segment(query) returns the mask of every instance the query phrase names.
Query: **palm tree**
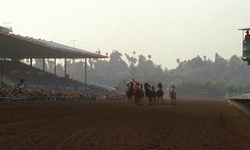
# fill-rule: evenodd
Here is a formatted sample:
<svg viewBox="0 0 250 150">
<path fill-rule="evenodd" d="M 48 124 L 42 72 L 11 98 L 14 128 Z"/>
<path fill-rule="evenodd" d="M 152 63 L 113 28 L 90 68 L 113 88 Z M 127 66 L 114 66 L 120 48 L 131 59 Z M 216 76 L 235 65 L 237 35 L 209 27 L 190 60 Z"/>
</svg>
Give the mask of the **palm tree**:
<svg viewBox="0 0 250 150">
<path fill-rule="evenodd" d="M 153 57 L 150 55 L 148 55 L 148 58 L 151 59 Z"/>
<path fill-rule="evenodd" d="M 179 65 L 180 61 L 180 60 L 181 59 L 177 58 L 177 62 Z"/>
<path fill-rule="evenodd" d="M 208 60 L 206 59 L 206 55 L 203 56 L 204 61 Z"/>
</svg>

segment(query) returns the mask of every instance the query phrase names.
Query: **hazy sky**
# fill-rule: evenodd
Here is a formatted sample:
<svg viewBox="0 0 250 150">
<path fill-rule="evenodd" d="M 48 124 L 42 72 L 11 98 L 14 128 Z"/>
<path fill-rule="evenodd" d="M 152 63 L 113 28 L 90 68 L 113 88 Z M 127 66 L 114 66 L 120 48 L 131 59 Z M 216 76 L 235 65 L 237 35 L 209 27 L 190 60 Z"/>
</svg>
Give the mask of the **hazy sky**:
<svg viewBox="0 0 250 150">
<path fill-rule="evenodd" d="M 233 55 L 241 56 L 241 48 L 242 32 L 236 29 L 250 27 L 250 0 L 1 0 L 0 19 L 0 25 L 11 26 L 15 34 L 59 42 L 65 44 L 88 50 L 94 52 L 99 49 L 103 55 L 107 52 L 110 54 L 114 49 L 124 54 L 133 55 L 133 51 L 136 51 L 136 55 L 142 54 L 145 56 L 151 55 L 153 60 L 157 65 L 161 64 L 163 68 L 173 69 L 177 66 L 177 57 L 181 60 L 189 60 L 199 55 L 202 57 L 205 55 L 213 61 L 216 52 L 226 59 L 228 59 Z"/>
</svg>

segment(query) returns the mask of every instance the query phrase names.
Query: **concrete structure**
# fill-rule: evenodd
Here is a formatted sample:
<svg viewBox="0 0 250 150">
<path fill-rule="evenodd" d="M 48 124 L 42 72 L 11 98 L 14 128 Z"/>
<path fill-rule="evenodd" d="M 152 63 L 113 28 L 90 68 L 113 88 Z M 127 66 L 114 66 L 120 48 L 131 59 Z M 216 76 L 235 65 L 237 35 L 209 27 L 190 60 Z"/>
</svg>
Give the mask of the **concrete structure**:
<svg viewBox="0 0 250 150">
<path fill-rule="evenodd" d="M 233 105 L 246 112 L 250 114 L 250 94 L 241 94 L 243 95 L 232 96 L 230 97 L 226 97 L 230 105 Z"/>
</svg>

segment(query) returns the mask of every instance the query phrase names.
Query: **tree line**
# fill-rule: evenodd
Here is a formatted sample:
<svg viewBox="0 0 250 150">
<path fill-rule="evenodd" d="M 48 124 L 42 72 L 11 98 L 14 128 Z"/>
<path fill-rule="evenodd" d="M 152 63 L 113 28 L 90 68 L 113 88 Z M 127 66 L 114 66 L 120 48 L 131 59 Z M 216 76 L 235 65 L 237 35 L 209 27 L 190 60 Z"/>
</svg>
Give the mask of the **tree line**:
<svg viewBox="0 0 250 150">
<path fill-rule="evenodd" d="M 87 78 L 88 83 L 96 84 L 114 87 L 124 90 L 127 82 L 134 78 L 134 79 L 143 83 L 148 82 L 156 86 L 160 81 L 163 85 L 163 88 L 166 92 L 171 84 L 175 84 L 177 90 L 179 95 L 214 95 L 237 94 L 250 93 L 250 68 L 247 63 L 242 61 L 240 57 L 234 55 L 228 60 L 223 58 L 217 53 L 215 53 L 214 61 L 206 58 L 206 56 L 200 57 L 199 55 L 189 60 L 181 60 L 177 57 L 176 62 L 179 65 L 174 69 L 169 69 L 165 68 L 163 69 L 161 65 L 156 65 L 151 58 L 151 55 L 145 56 L 142 54 L 137 55 L 135 51 L 134 51 L 132 56 L 127 54 L 124 55 L 127 60 L 125 61 L 122 56 L 124 56 L 119 51 L 115 50 L 109 55 L 109 59 L 87 59 Z M 70 78 L 83 82 L 85 79 L 85 60 L 81 60 L 67 59 L 66 63 L 67 67 L 67 72 Z M 54 72 L 54 64 L 53 60 L 47 60 L 45 64 L 45 70 L 52 73 Z M 58 76 L 64 76 L 64 67 L 62 64 L 58 63 L 56 67 L 56 72 Z M 42 61 L 36 60 L 33 66 L 38 68 L 42 68 Z"/>
</svg>

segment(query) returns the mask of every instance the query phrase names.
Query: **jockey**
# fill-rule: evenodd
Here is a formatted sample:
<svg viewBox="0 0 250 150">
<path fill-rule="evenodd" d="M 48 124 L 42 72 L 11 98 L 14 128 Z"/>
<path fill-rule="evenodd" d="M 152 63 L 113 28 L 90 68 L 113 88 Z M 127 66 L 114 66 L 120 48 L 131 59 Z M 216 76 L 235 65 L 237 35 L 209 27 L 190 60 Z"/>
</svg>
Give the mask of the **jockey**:
<svg viewBox="0 0 250 150">
<path fill-rule="evenodd" d="M 148 89 L 148 82 L 144 83 L 144 87 L 145 93 Z"/>
<path fill-rule="evenodd" d="M 174 91 L 175 89 L 175 85 L 173 83 L 170 87 L 171 91 Z"/>
<path fill-rule="evenodd" d="M 134 81 L 136 80 L 132 79 L 135 84 L 135 89 L 138 90 L 140 89 L 140 82 Z"/>
<path fill-rule="evenodd" d="M 155 88 L 153 84 L 151 87 L 152 91 L 155 91 Z"/>
<path fill-rule="evenodd" d="M 126 89 L 128 92 L 129 86 L 129 81 L 127 81 L 126 85 Z"/>
<path fill-rule="evenodd" d="M 157 86 L 158 90 L 162 90 L 162 86 L 163 87 L 160 81 Z"/>
<path fill-rule="evenodd" d="M 134 87 L 134 81 L 132 79 L 129 84 L 129 89 L 133 89 Z"/>
<path fill-rule="evenodd" d="M 143 84 L 141 82 L 140 86 L 140 90 L 143 91 L 143 90 L 142 87 L 143 89 Z"/>
<path fill-rule="evenodd" d="M 148 90 L 152 91 L 152 87 L 148 82 Z"/>
</svg>

